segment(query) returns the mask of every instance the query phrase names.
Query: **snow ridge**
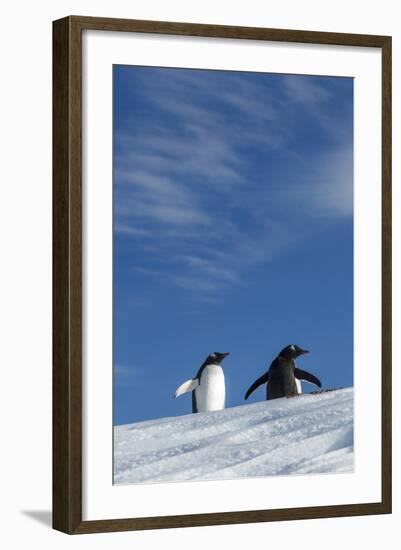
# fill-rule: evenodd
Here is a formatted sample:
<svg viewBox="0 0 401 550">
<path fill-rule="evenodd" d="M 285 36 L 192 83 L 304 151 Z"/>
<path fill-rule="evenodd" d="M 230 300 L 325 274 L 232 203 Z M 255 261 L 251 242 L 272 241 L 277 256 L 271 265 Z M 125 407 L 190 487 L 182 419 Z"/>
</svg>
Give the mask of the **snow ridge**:
<svg viewBox="0 0 401 550">
<path fill-rule="evenodd" d="M 114 483 L 119 484 L 193 480 L 224 479 L 278 475 L 351 472 L 353 468 L 353 387 L 315 395 L 305 394 L 297 398 L 286 398 L 229 408 L 222 411 L 206 412 L 118 426 L 114 430 Z"/>
</svg>

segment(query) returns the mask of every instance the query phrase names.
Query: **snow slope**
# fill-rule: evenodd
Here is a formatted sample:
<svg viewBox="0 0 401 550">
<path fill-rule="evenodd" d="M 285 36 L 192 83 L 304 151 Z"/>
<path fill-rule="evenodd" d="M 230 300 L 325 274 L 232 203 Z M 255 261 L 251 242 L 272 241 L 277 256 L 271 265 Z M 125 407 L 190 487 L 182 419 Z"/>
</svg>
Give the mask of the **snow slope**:
<svg viewBox="0 0 401 550">
<path fill-rule="evenodd" d="M 298 474 L 348 472 L 353 471 L 353 387 L 315 395 L 305 394 L 299 397 L 288 399 L 279 399 L 235 407 L 220 411 L 194 414 L 116 426 L 114 433 L 114 480 L 116 484 L 209 479 L 234 479 L 240 477 Z"/>
</svg>

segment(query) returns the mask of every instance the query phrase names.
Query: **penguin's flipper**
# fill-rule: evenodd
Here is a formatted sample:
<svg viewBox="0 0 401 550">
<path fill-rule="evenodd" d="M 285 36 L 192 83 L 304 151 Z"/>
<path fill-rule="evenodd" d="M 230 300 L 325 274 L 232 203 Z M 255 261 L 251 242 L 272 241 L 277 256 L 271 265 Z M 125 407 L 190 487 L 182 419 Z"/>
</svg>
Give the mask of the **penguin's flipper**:
<svg viewBox="0 0 401 550">
<path fill-rule="evenodd" d="M 306 371 L 302 370 L 298 368 L 295 368 L 294 374 L 296 378 L 300 380 L 304 380 L 313 384 L 319 387 L 323 386 L 322 385 L 319 379 L 310 373 Z"/>
<path fill-rule="evenodd" d="M 249 396 L 253 393 L 253 391 L 259 387 L 259 386 L 268 381 L 268 372 L 266 372 L 266 373 L 256 380 L 250 387 L 247 391 L 245 395 L 245 400 L 247 400 Z"/>
<path fill-rule="evenodd" d="M 176 398 L 183 394 L 187 392 L 193 391 L 199 384 L 199 378 L 195 378 L 193 379 L 188 380 L 178 387 L 174 395 L 174 398 Z"/>
</svg>

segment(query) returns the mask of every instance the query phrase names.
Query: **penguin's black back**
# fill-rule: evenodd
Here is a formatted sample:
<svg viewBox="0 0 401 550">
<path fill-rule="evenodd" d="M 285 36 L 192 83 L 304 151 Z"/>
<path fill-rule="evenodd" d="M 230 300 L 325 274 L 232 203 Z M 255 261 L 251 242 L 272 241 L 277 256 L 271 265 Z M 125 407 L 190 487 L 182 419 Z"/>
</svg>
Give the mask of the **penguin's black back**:
<svg viewBox="0 0 401 550">
<path fill-rule="evenodd" d="M 287 396 L 288 395 L 297 393 L 296 381 L 294 372 L 295 370 L 295 363 L 293 359 L 288 359 L 281 356 L 278 356 L 271 364 L 268 374 L 268 383 L 266 387 L 266 399 L 273 399 Z"/>
</svg>

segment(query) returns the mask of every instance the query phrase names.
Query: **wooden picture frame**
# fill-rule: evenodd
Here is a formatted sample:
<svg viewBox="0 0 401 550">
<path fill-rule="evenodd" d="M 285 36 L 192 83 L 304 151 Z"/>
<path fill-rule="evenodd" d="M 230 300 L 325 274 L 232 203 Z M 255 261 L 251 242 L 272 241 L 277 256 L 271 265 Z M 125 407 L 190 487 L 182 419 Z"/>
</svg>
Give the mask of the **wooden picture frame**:
<svg viewBox="0 0 401 550">
<path fill-rule="evenodd" d="M 259 28 L 71 16 L 53 22 L 53 528 L 71 534 L 214 525 L 381 514 L 391 513 L 391 37 L 381 36 Z M 380 49 L 382 59 L 382 366 L 382 449 L 382 496 L 379 502 L 325 506 L 165 516 L 82 521 L 82 242 L 82 46 L 81 37 L 84 30 L 122 31 L 126 32 L 284 42 L 304 44 L 338 45 Z"/>
</svg>

